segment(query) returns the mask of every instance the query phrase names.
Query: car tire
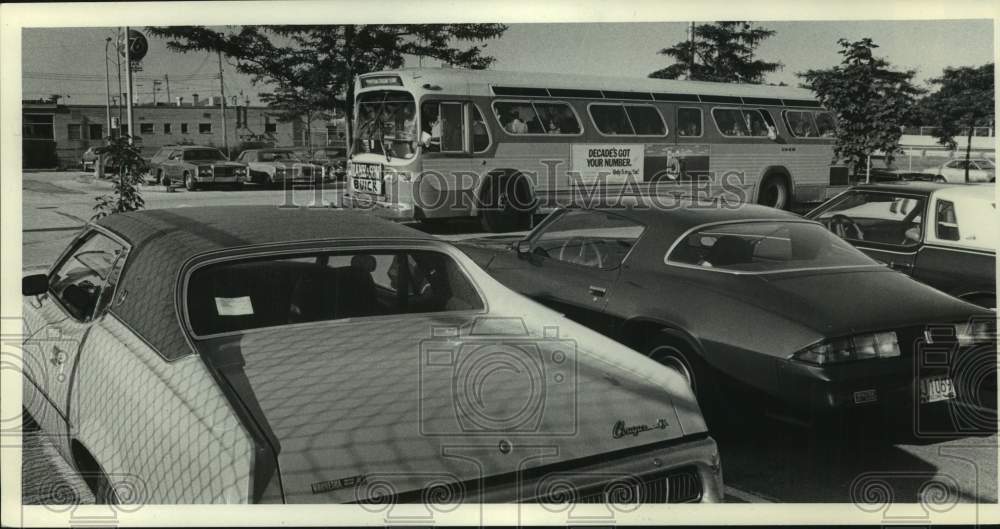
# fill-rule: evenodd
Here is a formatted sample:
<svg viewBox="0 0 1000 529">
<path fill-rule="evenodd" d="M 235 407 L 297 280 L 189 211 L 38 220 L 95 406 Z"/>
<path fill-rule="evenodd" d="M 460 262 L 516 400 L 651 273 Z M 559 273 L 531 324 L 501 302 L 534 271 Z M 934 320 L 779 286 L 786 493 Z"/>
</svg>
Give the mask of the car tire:
<svg viewBox="0 0 1000 529">
<path fill-rule="evenodd" d="M 483 209 L 479 211 L 479 217 L 482 228 L 486 231 L 492 233 L 501 233 L 515 231 L 521 231 L 531 229 L 535 210 L 521 211 L 516 208 L 510 197 L 514 194 L 520 193 L 524 195 L 513 199 L 519 203 L 532 203 L 534 198 L 528 195 L 527 187 L 519 183 L 517 175 L 504 178 L 491 178 L 484 182 L 483 187 L 480 191 L 480 199 Z"/>
<path fill-rule="evenodd" d="M 782 175 L 771 174 L 764 177 L 758 190 L 757 201 L 758 204 L 778 209 L 787 210 L 791 208 L 792 200 L 787 178 Z"/>
<path fill-rule="evenodd" d="M 694 393 L 703 416 L 709 427 L 717 426 L 720 420 L 721 399 L 717 376 L 701 357 L 694 353 L 689 346 L 675 338 L 666 336 L 658 336 L 649 342 L 645 349 L 647 355 L 652 359 L 663 365 L 676 371 L 686 380 Z"/>
<path fill-rule="evenodd" d="M 184 178 L 184 182 L 185 188 L 189 191 L 194 191 L 197 189 L 197 185 L 192 174 L 189 172 L 184 172 L 183 176 Z"/>
</svg>

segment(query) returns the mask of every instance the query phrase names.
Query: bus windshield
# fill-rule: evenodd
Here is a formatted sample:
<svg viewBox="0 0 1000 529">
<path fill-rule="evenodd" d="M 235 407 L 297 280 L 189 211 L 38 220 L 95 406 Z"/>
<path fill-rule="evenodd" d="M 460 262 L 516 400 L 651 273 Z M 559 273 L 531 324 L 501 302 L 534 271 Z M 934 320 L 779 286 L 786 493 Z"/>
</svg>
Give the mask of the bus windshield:
<svg viewBox="0 0 1000 529">
<path fill-rule="evenodd" d="M 418 140 L 416 114 L 416 106 L 412 95 L 402 91 L 375 91 L 362 94 L 358 96 L 356 108 L 357 121 L 355 126 L 356 136 L 354 153 L 373 153 L 383 155 L 388 159 L 393 158 L 411 159 L 415 154 Z"/>
</svg>

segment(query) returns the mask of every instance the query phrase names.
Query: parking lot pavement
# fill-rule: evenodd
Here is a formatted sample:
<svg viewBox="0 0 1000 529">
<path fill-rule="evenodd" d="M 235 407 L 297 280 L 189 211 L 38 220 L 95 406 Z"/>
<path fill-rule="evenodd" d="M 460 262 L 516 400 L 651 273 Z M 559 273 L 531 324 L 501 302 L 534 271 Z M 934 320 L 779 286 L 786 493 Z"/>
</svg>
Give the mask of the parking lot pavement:
<svg viewBox="0 0 1000 529">
<path fill-rule="evenodd" d="M 984 435 L 918 436 L 906 429 L 883 431 L 876 425 L 861 423 L 846 426 L 825 442 L 817 442 L 815 430 L 755 414 L 740 422 L 740 427 L 713 432 L 721 450 L 726 486 L 726 502 L 850 502 L 865 479 L 876 479 L 888 486 L 896 502 L 914 502 L 935 490 L 926 484 L 934 482 L 947 484 L 947 497 L 960 502 L 997 502 L 997 434 Z M 23 198 L 24 227 L 22 245 L 25 266 L 50 264 L 89 215 L 94 197 L 105 192 L 104 182 L 77 181 L 74 174 L 26 174 Z M 80 490 L 80 501 L 87 501 L 88 494 L 82 484 L 37 430 L 30 430 L 24 437 L 23 491 L 25 504 L 53 502 L 51 491 L 68 490 L 56 484 L 68 483 L 69 490 Z M 161 186 L 143 188 L 148 208 L 182 207 L 199 205 L 254 204 L 281 205 L 288 197 L 283 190 L 262 190 L 250 187 L 241 191 L 228 191 L 166 192 Z M 452 241 L 485 235 L 474 218 L 433 225 L 413 225 L 419 229 Z M 291 199 L 302 206 L 316 202 L 316 190 L 295 189 Z M 321 192 L 320 201 L 336 201 L 340 192 L 340 186 Z"/>
</svg>

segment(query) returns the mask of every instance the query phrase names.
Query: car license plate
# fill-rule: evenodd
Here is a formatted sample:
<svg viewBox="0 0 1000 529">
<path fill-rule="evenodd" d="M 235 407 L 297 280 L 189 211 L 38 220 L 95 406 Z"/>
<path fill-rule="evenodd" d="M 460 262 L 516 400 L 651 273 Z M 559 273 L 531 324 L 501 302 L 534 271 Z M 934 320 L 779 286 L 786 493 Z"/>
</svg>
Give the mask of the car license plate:
<svg viewBox="0 0 1000 529">
<path fill-rule="evenodd" d="M 927 377 L 920 380 L 920 390 L 919 395 L 920 403 L 931 403 L 941 401 L 954 399 L 956 395 L 953 382 L 950 377 L 944 376 L 938 376 L 936 377 Z"/>
<path fill-rule="evenodd" d="M 378 195 L 383 195 L 382 166 L 377 164 L 371 164 L 353 163 L 352 188 L 354 191 Z"/>
</svg>

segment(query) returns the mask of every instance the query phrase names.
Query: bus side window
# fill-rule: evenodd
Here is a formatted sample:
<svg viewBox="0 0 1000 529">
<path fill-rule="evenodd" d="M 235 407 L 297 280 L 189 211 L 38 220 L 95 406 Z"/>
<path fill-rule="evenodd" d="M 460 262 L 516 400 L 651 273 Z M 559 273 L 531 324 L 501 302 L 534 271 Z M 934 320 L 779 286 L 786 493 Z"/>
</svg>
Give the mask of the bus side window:
<svg viewBox="0 0 1000 529">
<path fill-rule="evenodd" d="M 580 134 L 580 125 L 572 109 L 565 103 L 534 102 L 534 106 L 546 134 Z"/>
<path fill-rule="evenodd" d="M 718 129 L 723 136 L 748 136 L 749 132 L 746 121 L 742 113 L 739 109 L 731 108 L 716 108 L 712 110 L 712 115 Z"/>
<path fill-rule="evenodd" d="M 832 113 L 828 112 L 818 112 L 814 115 L 816 127 L 818 130 L 819 137 L 834 137 L 836 126 L 836 121 Z"/>
<path fill-rule="evenodd" d="M 764 137 L 769 135 L 768 125 L 764 118 L 762 113 L 758 110 L 743 110 L 745 125 L 746 123 L 750 136 L 759 137 Z"/>
<path fill-rule="evenodd" d="M 679 136 L 688 137 L 697 137 L 702 135 L 702 109 L 685 107 L 679 107 L 677 113 L 677 128 Z"/>
<path fill-rule="evenodd" d="M 812 112 L 806 111 L 799 111 L 789 110 L 784 112 L 785 122 L 789 131 L 793 136 L 798 137 L 814 138 L 820 136 L 812 117 Z"/>
<path fill-rule="evenodd" d="M 635 135 L 635 132 L 626 114 L 625 110 L 621 104 L 593 104 L 588 108 L 593 122 L 597 129 L 604 135 Z"/>
<path fill-rule="evenodd" d="M 503 129 L 510 134 L 516 135 L 521 134 L 540 134 L 544 132 L 543 127 L 537 115 L 533 106 L 530 102 L 498 102 L 494 102 L 494 109 L 498 120 Z"/>
<path fill-rule="evenodd" d="M 421 108 L 421 125 L 420 140 L 426 152 L 440 152 L 441 140 L 442 124 L 439 118 L 440 112 L 440 104 L 437 102 L 425 102 Z"/>
</svg>

